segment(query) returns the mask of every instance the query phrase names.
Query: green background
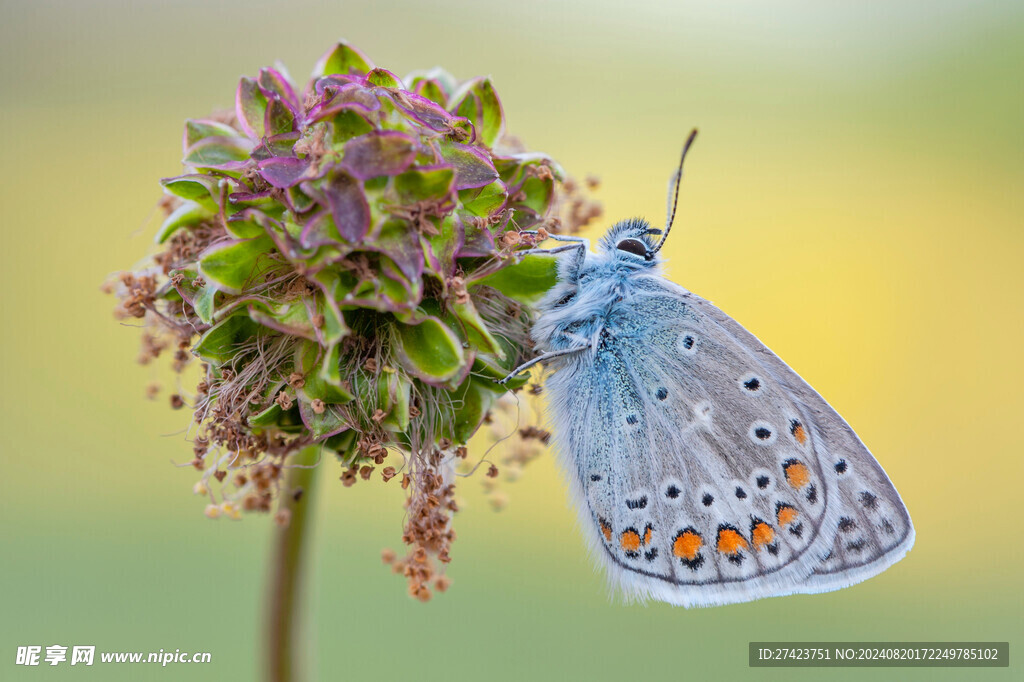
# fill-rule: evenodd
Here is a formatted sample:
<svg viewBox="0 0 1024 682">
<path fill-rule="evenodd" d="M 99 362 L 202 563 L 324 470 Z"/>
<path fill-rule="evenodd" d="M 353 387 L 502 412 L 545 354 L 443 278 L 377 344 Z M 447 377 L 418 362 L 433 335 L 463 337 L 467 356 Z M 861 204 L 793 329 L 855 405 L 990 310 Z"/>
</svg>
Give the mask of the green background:
<svg viewBox="0 0 1024 682">
<path fill-rule="evenodd" d="M 461 78 L 490 73 L 503 100 L 510 130 L 578 175 L 597 174 L 608 220 L 639 214 L 661 222 L 666 181 L 690 126 L 702 129 L 688 164 L 677 225 L 667 248 L 669 277 L 721 306 L 787 360 L 851 422 L 894 480 L 914 517 L 919 539 L 907 558 L 882 575 L 848 590 L 701 610 L 614 603 L 588 559 L 551 456 L 528 467 L 503 513 L 492 513 L 475 478 L 463 484 L 449 591 L 425 605 L 406 597 L 404 582 L 380 565 L 380 548 L 398 546 L 402 519 L 400 490 L 376 482 L 344 489 L 331 469 L 317 499 L 310 641 L 320 679 L 861 679 L 1019 679 L 1023 666 L 983 670 L 748 670 L 748 640 L 1008 640 L 1018 662 L 1024 640 L 1021 543 L 1024 277 L 1022 229 L 1024 6 L 1013 2 L 645 2 L 364 2 L 3 2 L 0 7 L 0 118 L 2 124 L 0 292 L 3 319 L 0 355 L 0 679 L 253 680 L 261 662 L 257 636 L 271 523 L 266 517 L 209 521 L 191 490 L 196 472 L 173 465 L 191 457 L 181 432 L 189 416 L 142 397 L 153 371 L 134 364 L 140 334 L 111 318 L 112 300 L 97 289 L 108 273 L 130 266 L 147 252 L 157 221 L 158 178 L 178 173 L 182 121 L 231 104 L 237 78 L 281 58 L 301 80 L 332 41 L 343 36 L 397 74 L 441 64 Z M 119 665 L 17 669 L 17 645 L 92 644 L 105 651 L 171 649 L 212 652 L 213 664 L 158 667 Z"/>
</svg>

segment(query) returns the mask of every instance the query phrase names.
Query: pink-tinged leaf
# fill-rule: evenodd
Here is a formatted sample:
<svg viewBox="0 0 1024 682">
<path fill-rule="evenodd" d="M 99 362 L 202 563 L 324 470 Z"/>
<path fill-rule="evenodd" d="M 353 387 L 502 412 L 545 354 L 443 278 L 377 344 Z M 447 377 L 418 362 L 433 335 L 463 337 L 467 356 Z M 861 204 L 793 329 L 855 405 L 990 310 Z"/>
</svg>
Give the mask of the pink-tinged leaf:
<svg viewBox="0 0 1024 682">
<path fill-rule="evenodd" d="M 273 195 L 273 190 L 264 190 L 266 191 L 256 193 L 250 192 L 236 192 L 229 195 L 228 200 L 231 205 L 239 209 L 272 205 L 276 200 Z M 228 222 L 231 223 L 235 216 L 231 216 Z"/>
<path fill-rule="evenodd" d="M 360 182 L 342 170 L 334 170 L 325 179 L 322 188 L 339 235 L 346 240 L 353 243 L 362 240 L 368 232 L 371 220 L 370 208 Z"/>
<path fill-rule="evenodd" d="M 471 225 L 465 227 L 464 239 L 463 243 L 458 250 L 456 254 L 457 258 L 476 257 L 484 257 L 493 255 L 495 248 L 494 236 L 487 230 L 483 228 Z"/>
<path fill-rule="evenodd" d="M 293 112 L 301 111 L 301 105 L 292 85 L 284 75 L 278 71 L 272 68 L 267 67 L 260 70 L 257 79 L 259 86 L 268 99 L 275 95 L 291 108 Z"/>
<path fill-rule="evenodd" d="M 365 75 L 332 75 L 319 78 L 313 82 L 312 87 L 315 94 L 322 97 L 328 89 L 338 89 L 348 85 L 354 84 L 366 88 L 368 85 Z"/>
<path fill-rule="evenodd" d="M 393 73 L 385 69 L 379 68 L 374 68 L 367 75 L 367 82 L 372 85 L 387 88 L 400 88 L 404 89 L 404 85 L 399 77 Z"/>
<path fill-rule="evenodd" d="M 254 222 L 269 231 L 271 228 L 279 230 L 283 230 L 283 225 L 277 220 L 271 217 L 261 210 L 257 208 L 247 208 L 233 215 L 232 218 Z"/>
<path fill-rule="evenodd" d="M 440 221 L 438 235 L 431 235 L 421 234 L 420 239 L 423 250 L 427 268 L 436 275 L 443 277 L 454 276 L 456 256 L 464 246 L 465 240 L 465 231 L 461 220 L 456 215 L 449 215 Z"/>
<path fill-rule="evenodd" d="M 476 216 L 488 218 L 505 205 L 509 195 L 509 191 L 499 179 L 480 188 L 467 189 L 459 191 L 459 199 L 463 208 Z"/>
<path fill-rule="evenodd" d="M 236 115 L 240 125 L 246 134 L 255 139 L 259 139 L 265 135 L 264 117 L 267 106 L 267 98 L 260 89 L 258 83 L 250 78 L 244 77 L 240 80 L 236 95 Z"/>
<path fill-rule="evenodd" d="M 180 176 L 161 179 L 161 183 L 168 192 L 181 198 L 199 203 L 209 208 L 215 208 L 219 205 L 221 195 L 220 182 L 221 178 L 207 174 L 186 174 Z"/>
<path fill-rule="evenodd" d="M 279 99 L 271 99 L 268 103 L 265 113 L 264 120 L 264 128 L 266 136 L 279 139 L 283 136 L 295 132 L 296 128 L 294 114 L 287 104 Z"/>
<path fill-rule="evenodd" d="M 198 119 L 190 119 L 185 121 L 185 128 L 183 133 L 182 150 L 186 150 L 201 139 L 208 137 L 231 137 L 240 136 L 240 132 L 228 125 L 217 121 Z"/>
<path fill-rule="evenodd" d="M 232 220 L 242 220 L 254 223 L 262 227 L 266 234 L 270 236 L 279 252 L 290 260 L 294 259 L 297 249 L 297 245 L 294 238 L 290 235 L 281 222 L 269 216 L 258 208 L 246 208 L 232 216 Z"/>
<path fill-rule="evenodd" d="M 340 86 L 328 88 L 322 94 L 322 101 L 310 109 L 305 118 L 307 124 L 328 118 L 345 109 L 353 109 L 364 114 L 368 114 L 380 109 L 380 102 L 371 90 L 361 84 L 353 83 L 347 83 Z"/>
<path fill-rule="evenodd" d="M 201 273 L 207 281 L 214 281 L 220 289 L 235 293 L 239 293 L 255 282 L 260 281 L 261 275 L 275 266 L 277 262 L 272 255 L 274 246 L 272 240 L 264 234 L 250 239 L 224 239 L 213 243 L 199 254 L 199 265 Z"/>
<path fill-rule="evenodd" d="M 322 210 L 310 216 L 304 225 L 300 238 L 301 246 L 306 249 L 310 249 L 320 246 L 338 244 L 341 238 L 335 225 L 333 217 L 329 210 Z"/>
<path fill-rule="evenodd" d="M 374 230 L 373 234 L 366 241 L 365 248 L 373 250 L 388 256 L 395 263 L 405 280 L 411 282 L 418 282 L 422 273 L 424 256 L 420 243 L 410 235 L 410 226 L 403 220 L 393 219 L 385 222 Z"/>
<path fill-rule="evenodd" d="M 428 71 L 418 71 L 407 75 L 404 80 L 410 84 L 409 90 L 428 97 L 434 101 L 444 106 L 451 96 L 458 88 L 458 84 L 454 76 L 441 68 L 436 67 Z M 441 95 L 436 100 L 430 93 L 432 91 L 436 91 Z M 424 87 L 425 83 L 430 85 Z"/>
<path fill-rule="evenodd" d="M 329 75 L 340 74 L 344 75 L 353 74 L 365 74 L 373 69 L 373 63 L 361 52 L 343 41 L 339 41 L 336 45 L 324 54 L 317 62 L 313 70 L 312 77 L 317 78 Z"/>
<path fill-rule="evenodd" d="M 492 147 L 501 136 L 504 129 L 504 116 L 501 104 L 489 78 L 478 78 L 464 84 L 452 97 L 451 109 L 455 113 L 472 121 L 478 140 L 488 147 Z"/>
<path fill-rule="evenodd" d="M 454 129 L 456 118 L 436 103 L 425 97 L 405 91 L 400 90 L 386 93 L 392 100 L 398 109 L 420 124 L 437 132 L 447 133 Z"/>
<path fill-rule="evenodd" d="M 406 170 L 416 158 L 417 146 L 414 138 L 398 131 L 374 131 L 349 140 L 345 145 L 341 164 L 355 177 L 362 180 L 384 175 L 396 175 Z"/>
<path fill-rule="evenodd" d="M 330 273 L 321 270 L 307 277 L 307 281 L 313 283 L 321 290 L 321 294 L 316 297 L 318 304 L 318 311 L 325 316 L 324 325 L 317 329 L 318 341 L 321 345 L 333 345 L 351 332 L 346 324 L 342 311 L 338 305 L 337 290 L 338 279 Z M 335 385 L 340 388 L 340 381 Z"/>
<path fill-rule="evenodd" d="M 500 177 L 486 152 L 473 146 L 447 141 L 440 141 L 440 155 L 455 169 L 455 188 L 458 190 L 481 187 L 489 184 Z"/>
<path fill-rule="evenodd" d="M 557 180 L 562 181 L 565 177 L 565 172 L 555 160 L 542 153 L 531 152 L 502 155 L 494 155 L 493 160 L 495 167 L 499 172 L 503 180 L 510 186 L 519 186 L 528 176 L 537 175 L 534 171 L 541 167 L 546 167 Z"/>
<path fill-rule="evenodd" d="M 272 197 L 272 190 L 264 190 L 266 191 L 256 193 L 250 192 L 236 192 L 229 195 L 228 198 L 229 202 L 233 204 L 239 204 L 247 202 L 257 201 L 261 199 Z"/>
<path fill-rule="evenodd" d="M 284 201 L 287 207 L 296 215 L 302 214 L 310 210 L 316 205 L 316 201 L 296 185 L 287 189 L 284 196 Z"/>
<path fill-rule="evenodd" d="M 249 140 L 239 137 L 206 137 L 201 139 L 187 149 L 182 163 L 192 167 L 225 170 L 235 170 L 243 168 L 248 164 L 252 145 Z"/>
<path fill-rule="evenodd" d="M 244 219 L 241 215 L 247 208 L 251 208 L 272 205 L 275 200 L 267 193 L 248 195 L 256 198 L 247 201 L 231 202 L 239 211 L 227 218 L 225 226 L 229 234 L 241 239 L 248 239 L 265 234 L 266 230 L 263 226 L 255 222 Z M 237 194 L 231 196 L 241 196 Z"/>
<path fill-rule="evenodd" d="M 543 221 L 543 216 L 527 206 L 520 204 L 514 206 L 512 211 L 505 212 L 507 216 L 511 213 L 511 217 L 515 222 L 516 227 L 521 230 L 532 229 Z"/>
<path fill-rule="evenodd" d="M 437 80 L 425 78 L 415 80 L 411 91 L 444 107 L 447 102 L 447 93 L 441 84 Z"/>
<path fill-rule="evenodd" d="M 296 141 L 301 138 L 301 132 L 295 130 L 282 134 L 269 137 L 263 137 L 260 142 L 252 151 L 251 156 L 255 161 L 261 161 L 273 157 L 280 156 L 284 157 L 293 155 L 293 148 Z"/>
<path fill-rule="evenodd" d="M 493 255 L 495 248 L 495 238 L 505 232 L 511 221 L 511 212 L 506 211 L 497 225 L 491 226 L 479 219 L 463 221 L 465 240 L 456 257 L 476 257 Z"/>
<path fill-rule="evenodd" d="M 273 157 L 261 161 L 258 165 L 259 173 L 268 183 L 274 187 L 283 189 L 294 186 L 304 179 L 310 168 L 310 162 L 306 159 L 300 159 L 293 157 Z"/>
<path fill-rule="evenodd" d="M 384 288 L 393 294 L 398 286 L 403 292 L 397 302 L 413 306 L 417 305 L 422 301 L 423 287 L 422 277 L 417 277 L 411 280 L 406 278 L 399 266 L 389 257 L 382 254 L 379 259 L 381 283 L 391 283 L 390 287 L 387 284 Z"/>
</svg>

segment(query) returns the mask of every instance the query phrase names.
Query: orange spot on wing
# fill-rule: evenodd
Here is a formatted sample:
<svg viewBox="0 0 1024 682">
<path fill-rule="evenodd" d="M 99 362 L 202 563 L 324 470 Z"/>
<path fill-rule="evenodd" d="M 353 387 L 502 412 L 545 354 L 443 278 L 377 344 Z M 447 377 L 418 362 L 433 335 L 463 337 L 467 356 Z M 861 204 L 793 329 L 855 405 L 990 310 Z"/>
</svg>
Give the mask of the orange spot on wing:
<svg viewBox="0 0 1024 682">
<path fill-rule="evenodd" d="M 810 471 L 803 463 L 794 460 L 784 466 L 785 475 L 787 480 L 791 486 L 797 489 L 804 487 L 810 482 Z"/>
<path fill-rule="evenodd" d="M 652 537 L 652 526 L 647 526 L 644 533 L 643 542 L 644 545 L 649 545 L 651 541 Z"/>
<path fill-rule="evenodd" d="M 719 532 L 717 546 L 719 552 L 726 554 L 736 554 L 740 549 L 744 549 L 748 546 L 746 541 L 740 533 L 733 529 L 721 529 Z"/>
<path fill-rule="evenodd" d="M 612 533 L 612 529 L 610 525 L 603 519 L 599 519 L 600 529 L 602 534 L 607 541 L 611 541 Z"/>
<path fill-rule="evenodd" d="M 779 508 L 777 512 L 777 521 L 780 526 L 784 526 L 793 522 L 798 517 L 799 513 L 796 509 L 791 506 L 786 505 Z"/>
<path fill-rule="evenodd" d="M 690 530 L 687 530 L 677 536 L 673 544 L 673 553 L 676 557 L 691 561 L 696 558 L 697 554 L 703 543 L 700 535 Z"/>
<path fill-rule="evenodd" d="M 801 425 L 798 424 L 793 431 L 793 435 L 797 442 L 802 445 L 806 443 L 807 438 L 807 434 L 805 428 Z"/>
<path fill-rule="evenodd" d="M 636 552 L 639 550 L 641 543 L 641 537 L 635 530 L 626 530 L 621 534 L 620 542 L 622 549 L 627 552 Z"/>
<path fill-rule="evenodd" d="M 764 546 L 770 544 L 774 538 L 774 531 L 771 526 L 764 522 L 759 522 L 754 527 L 752 531 L 752 539 L 755 549 L 760 549 Z"/>
</svg>

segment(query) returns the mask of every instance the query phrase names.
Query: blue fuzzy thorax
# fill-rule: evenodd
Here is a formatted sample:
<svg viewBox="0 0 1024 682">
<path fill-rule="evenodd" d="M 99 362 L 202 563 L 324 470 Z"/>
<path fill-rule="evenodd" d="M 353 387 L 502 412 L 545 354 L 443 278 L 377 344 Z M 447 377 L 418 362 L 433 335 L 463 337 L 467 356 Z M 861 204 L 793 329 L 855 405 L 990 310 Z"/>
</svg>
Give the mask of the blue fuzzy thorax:
<svg viewBox="0 0 1024 682">
<path fill-rule="evenodd" d="M 655 254 L 650 260 L 617 247 L 625 239 L 638 239 L 653 250 L 657 245 L 648 221 L 638 218 L 616 222 L 601 239 L 596 252 L 590 251 L 586 242 L 578 251 L 568 251 L 559 259 L 559 282 L 538 305 L 539 316 L 532 330 L 533 339 L 541 349 L 558 350 L 595 342 L 618 307 L 627 305 L 644 280 L 660 276 L 661 259 Z"/>
</svg>

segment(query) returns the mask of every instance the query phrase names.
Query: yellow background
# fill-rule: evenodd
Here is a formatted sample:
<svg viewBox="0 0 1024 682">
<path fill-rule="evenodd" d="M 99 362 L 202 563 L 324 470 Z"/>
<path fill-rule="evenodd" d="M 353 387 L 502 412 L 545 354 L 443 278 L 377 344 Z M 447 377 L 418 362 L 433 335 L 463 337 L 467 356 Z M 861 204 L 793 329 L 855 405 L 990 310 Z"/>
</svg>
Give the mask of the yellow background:
<svg viewBox="0 0 1024 682">
<path fill-rule="evenodd" d="M 256 641 L 270 526 L 268 518 L 208 521 L 191 490 L 195 472 L 173 467 L 191 456 L 180 434 L 188 415 L 142 399 L 151 372 L 134 364 L 139 332 L 114 321 L 99 282 L 145 255 L 153 233 L 158 178 L 179 173 L 181 121 L 232 104 L 236 79 L 280 58 L 301 81 L 321 52 L 342 35 L 397 74 L 441 64 L 461 77 L 493 75 L 511 130 L 577 175 L 598 174 L 608 220 L 639 214 L 661 222 L 666 181 L 690 126 L 702 129 L 688 163 L 677 224 L 667 248 L 669 276 L 741 321 L 815 386 L 853 425 L 895 481 L 915 519 L 918 542 L 907 558 L 877 578 L 844 591 L 703 610 L 613 604 L 587 558 L 550 456 L 528 469 L 503 513 L 492 513 L 472 479 L 463 486 L 450 592 L 425 606 L 406 597 L 403 582 L 380 565 L 379 550 L 399 543 L 401 512 L 396 486 L 362 484 L 348 490 L 325 474 L 317 512 L 312 592 L 317 670 L 323 679 L 784 679 L 896 677 L 891 670 L 749 670 L 746 651 L 749 640 L 1010 640 L 1012 661 L 1023 656 L 1021 526 L 1024 443 L 1022 160 L 1024 14 L 1018 2 L 974 2 L 509 2 L 96 2 L 0 2 L 0 171 L 2 347 L 0 351 L 0 679 L 253 679 L 260 660 Z M 125 665 L 23 670 L 13 665 L 17 645 L 94 644 L 100 649 L 212 651 L 214 663 L 157 670 Z M 972 671 L 899 671 L 900 679 L 966 679 Z M 1020 678 L 1020 663 L 1010 670 L 973 671 L 976 679 Z"/>
</svg>

